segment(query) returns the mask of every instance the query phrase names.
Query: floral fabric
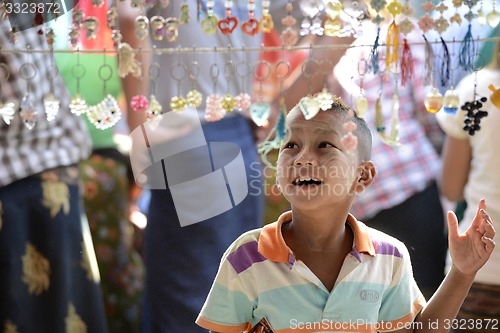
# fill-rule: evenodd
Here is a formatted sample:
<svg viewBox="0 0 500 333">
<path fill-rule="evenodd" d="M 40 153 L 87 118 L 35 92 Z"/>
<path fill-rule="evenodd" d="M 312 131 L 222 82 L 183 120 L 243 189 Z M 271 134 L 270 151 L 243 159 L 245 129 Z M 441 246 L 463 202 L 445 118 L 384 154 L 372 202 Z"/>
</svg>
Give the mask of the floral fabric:
<svg viewBox="0 0 500 333">
<path fill-rule="evenodd" d="M 128 219 L 128 191 L 129 187 L 126 164 L 116 159 L 94 153 L 87 161 L 81 162 L 80 167 L 83 184 L 84 204 L 95 249 L 101 280 L 109 331 L 123 333 L 139 332 L 141 299 L 143 288 L 143 279 L 144 271 L 142 259 L 133 246 L 134 231 L 133 226 Z"/>
</svg>

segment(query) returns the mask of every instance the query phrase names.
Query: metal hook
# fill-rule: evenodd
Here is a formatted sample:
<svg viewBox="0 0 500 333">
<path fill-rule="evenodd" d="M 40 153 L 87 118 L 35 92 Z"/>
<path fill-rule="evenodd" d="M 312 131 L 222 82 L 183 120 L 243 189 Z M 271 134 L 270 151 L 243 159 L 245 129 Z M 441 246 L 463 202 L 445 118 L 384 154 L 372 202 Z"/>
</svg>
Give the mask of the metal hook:
<svg viewBox="0 0 500 333">
<path fill-rule="evenodd" d="M 186 76 L 188 71 L 187 67 L 184 63 L 178 62 L 178 63 L 170 67 L 170 74 L 173 79 L 179 82 L 183 80 Z M 176 71 L 179 67 L 179 71 L 177 74 Z"/>
<path fill-rule="evenodd" d="M 275 70 L 276 76 L 279 80 L 283 80 L 290 75 L 291 71 L 291 65 L 289 61 L 286 61 L 282 60 L 275 65 Z M 280 68 L 283 68 L 284 73 L 282 75 Z"/>
<path fill-rule="evenodd" d="M 272 66 L 268 61 L 264 60 L 258 60 L 260 61 L 256 62 L 253 68 L 253 74 L 255 79 L 262 82 L 263 81 L 267 79 L 270 75 L 272 71 Z M 259 66 L 260 66 L 262 65 L 264 69 L 262 73 L 264 74 L 260 75 L 259 76 L 258 70 Z"/>
<path fill-rule="evenodd" d="M 314 77 L 318 74 L 320 67 L 319 61 L 313 58 L 308 58 L 303 62 L 301 70 L 302 70 L 302 73 L 305 77 L 310 79 Z M 307 68 L 309 64 L 312 64 L 316 66 L 315 69 L 313 66 L 313 69 L 312 73 L 309 73 L 307 69 Z"/>
</svg>

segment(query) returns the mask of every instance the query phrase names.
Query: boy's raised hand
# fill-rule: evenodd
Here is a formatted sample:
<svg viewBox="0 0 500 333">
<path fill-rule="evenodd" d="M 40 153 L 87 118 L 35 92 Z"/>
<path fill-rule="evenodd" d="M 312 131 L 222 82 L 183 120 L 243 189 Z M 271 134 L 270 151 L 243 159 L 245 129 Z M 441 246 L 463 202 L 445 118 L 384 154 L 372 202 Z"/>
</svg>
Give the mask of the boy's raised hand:
<svg viewBox="0 0 500 333">
<path fill-rule="evenodd" d="M 488 260 L 495 246 L 494 238 L 495 232 L 490 216 L 486 212 L 486 204 L 483 198 L 479 204 L 476 214 L 470 226 L 464 234 L 459 234 L 458 221 L 455 214 L 450 210 L 447 215 L 449 236 L 449 246 L 450 254 L 452 258 L 453 266 L 466 276 L 474 276 L 477 272 Z"/>
</svg>

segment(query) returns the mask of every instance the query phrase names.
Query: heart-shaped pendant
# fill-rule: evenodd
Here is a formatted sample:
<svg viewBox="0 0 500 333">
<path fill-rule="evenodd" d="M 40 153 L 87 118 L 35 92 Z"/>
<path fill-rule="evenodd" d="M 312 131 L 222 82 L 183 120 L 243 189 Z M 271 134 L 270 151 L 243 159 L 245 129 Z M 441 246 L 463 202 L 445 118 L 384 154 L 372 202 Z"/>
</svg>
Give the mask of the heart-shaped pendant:
<svg viewBox="0 0 500 333">
<path fill-rule="evenodd" d="M 268 103 L 260 102 L 256 102 L 251 105 L 249 109 L 250 116 L 253 122 L 258 126 L 263 126 L 269 118 L 271 110 L 270 106 Z"/>
<path fill-rule="evenodd" d="M 15 104 L 12 102 L 7 102 L 4 104 L 0 103 L 0 115 L 3 119 L 6 124 L 10 126 L 10 122 L 13 118 L 15 113 Z"/>
<path fill-rule="evenodd" d="M 221 32 L 226 35 L 232 33 L 237 26 L 238 24 L 238 20 L 236 17 L 232 16 L 227 16 L 225 19 L 219 20 L 218 24 L 217 24 Z"/>
<path fill-rule="evenodd" d="M 300 99 L 299 104 L 299 108 L 303 114 L 306 120 L 312 119 L 319 111 L 320 109 L 320 105 L 318 101 L 314 98 L 307 96 Z"/>
<path fill-rule="evenodd" d="M 208 35 L 211 35 L 215 33 L 217 29 L 217 25 L 219 21 L 217 16 L 213 15 L 205 18 L 201 23 L 201 27 L 204 33 Z"/>
<path fill-rule="evenodd" d="M 245 22 L 242 26 L 243 33 L 253 36 L 259 32 L 259 22 L 255 19 L 249 19 L 249 20 Z"/>
</svg>

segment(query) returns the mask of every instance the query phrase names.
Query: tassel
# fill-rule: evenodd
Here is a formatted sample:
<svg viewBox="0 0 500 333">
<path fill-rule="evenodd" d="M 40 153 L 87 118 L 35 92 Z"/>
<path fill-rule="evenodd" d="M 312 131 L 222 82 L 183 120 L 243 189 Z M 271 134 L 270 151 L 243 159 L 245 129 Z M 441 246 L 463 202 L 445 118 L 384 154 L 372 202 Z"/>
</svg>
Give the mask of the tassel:
<svg viewBox="0 0 500 333">
<path fill-rule="evenodd" d="M 257 149 L 258 153 L 261 157 L 262 161 L 270 168 L 275 169 L 275 166 L 266 158 L 269 152 L 274 149 L 278 149 L 286 136 L 286 119 L 287 109 L 282 96 L 280 99 L 280 113 L 276 125 L 263 142 L 259 144 Z M 275 135 L 274 139 L 270 139 L 274 131 Z"/>
<path fill-rule="evenodd" d="M 384 120 L 382 112 L 381 95 L 382 94 L 380 94 L 376 101 L 375 106 L 375 126 L 378 133 L 384 133 L 385 131 Z"/>
<path fill-rule="evenodd" d="M 474 69 L 474 63 L 475 49 L 475 45 L 474 41 L 472 37 L 471 29 L 471 25 L 469 22 L 468 30 L 461 43 L 459 58 L 459 64 L 461 68 L 465 71 L 469 72 Z"/>
<path fill-rule="evenodd" d="M 372 67 L 373 74 L 377 74 L 379 70 L 379 63 L 378 65 L 379 59 L 379 49 L 378 51 L 379 44 L 380 28 L 378 28 L 376 38 L 374 42 L 373 47 L 370 53 L 371 65 L 371 69 Z"/>
<path fill-rule="evenodd" d="M 450 78 L 450 62 L 451 62 L 448 48 L 445 42 L 442 37 L 440 37 L 442 44 L 443 49 L 443 53 L 444 53 L 441 61 L 441 65 L 439 66 L 440 70 L 440 78 L 441 86 L 444 87 L 448 86 L 448 85 Z"/>
<path fill-rule="evenodd" d="M 391 145 L 398 145 L 399 143 L 399 123 L 400 125 L 399 116 L 399 107 L 400 109 L 399 101 L 399 97 L 397 93 L 397 92 L 393 94 L 392 99 L 392 106 L 391 121 L 390 140 L 389 140 Z"/>
<path fill-rule="evenodd" d="M 432 84 L 432 74 L 434 66 L 433 67 L 434 53 L 432 47 L 425 36 L 424 34 L 423 37 L 425 41 L 425 70 L 424 85 L 427 86 Z"/>
<path fill-rule="evenodd" d="M 386 53 L 386 70 L 397 70 L 398 60 L 399 38 L 399 28 L 394 20 L 390 25 L 387 32 L 386 46 L 387 44 Z"/>
<path fill-rule="evenodd" d="M 404 38 L 403 50 L 402 54 L 401 63 L 401 82 L 402 86 L 406 85 L 407 80 L 409 80 L 413 77 L 414 69 L 413 58 L 411 50 L 406 38 Z"/>
</svg>

